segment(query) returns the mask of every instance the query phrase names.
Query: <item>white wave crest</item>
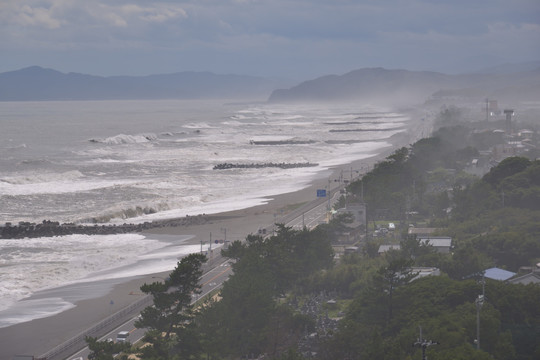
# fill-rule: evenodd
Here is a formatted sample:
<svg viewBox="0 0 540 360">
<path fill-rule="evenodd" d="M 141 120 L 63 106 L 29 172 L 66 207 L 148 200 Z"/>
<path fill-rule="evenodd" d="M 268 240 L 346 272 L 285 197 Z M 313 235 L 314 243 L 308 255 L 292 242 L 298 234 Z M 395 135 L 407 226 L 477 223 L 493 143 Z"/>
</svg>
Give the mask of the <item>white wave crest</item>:
<svg viewBox="0 0 540 360">
<path fill-rule="evenodd" d="M 136 183 L 136 180 L 113 180 L 91 179 L 86 178 L 81 172 L 75 170 L 62 173 L 38 173 L 30 175 L 0 178 L 0 194 L 15 196 L 22 195 L 51 194 L 60 194 L 84 191 Z"/>
<path fill-rule="evenodd" d="M 142 134 L 134 135 L 120 134 L 115 136 L 103 139 L 90 139 L 89 142 L 102 143 L 112 145 L 126 144 L 139 143 L 144 143 L 156 140 L 157 136 L 154 134 Z"/>
<path fill-rule="evenodd" d="M 27 147 L 28 146 L 24 143 L 22 143 L 22 144 L 14 146 L 7 147 L 7 150 L 10 151 L 14 151 L 22 149 L 26 149 Z"/>
<path fill-rule="evenodd" d="M 20 185 L 41 183 L 45 183 L 57 181 L 72 181 L 84 176 L 79 170 L 74 170 L 62 173 L 37 173 L 26 175 L 0 178 L 0 182 L 2 182 L 14 185 Z"/>
<path fill-rule="evenodd" d="M 208 129 L 217 128 L 207 123 L 190 123 L 188 124 L 183 125 L 184 128 L 195 129 Z"/>
</svg>

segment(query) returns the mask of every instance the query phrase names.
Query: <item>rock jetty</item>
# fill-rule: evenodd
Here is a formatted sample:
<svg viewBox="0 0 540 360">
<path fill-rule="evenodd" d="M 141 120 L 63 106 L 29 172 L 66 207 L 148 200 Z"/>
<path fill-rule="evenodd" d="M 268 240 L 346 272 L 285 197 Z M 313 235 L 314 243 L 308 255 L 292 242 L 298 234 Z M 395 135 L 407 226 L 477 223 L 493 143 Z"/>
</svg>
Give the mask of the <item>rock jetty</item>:
<svg viewBox="0 0 540 360">
<path fill-rule="evenodd" d="M 298 145 L 311 144 L 316 142 L 313 140 L 296 140 L 293 139 L 289 140 L 250 140 L 250 144 L 253 145 Z"/>
<path fill-rule="evenodd" d="M 224 163 L 218 164 L 213 167 L 213 170 L 218 170 L 238 168 L 264 168 L 271 167 L 285 169 L 297 168 L 306 167 L 314 167 L 319 165 L 316 163 L 308 163 L 310 162 L 302 163 L 275 163 L 269 162 L 271 163 L 257 163 L 247 164 L 235 163 L 237 164 L 229 163 Z"/>
<path fill-rule="evenodd" d="M 137 224 L 130 223 L 118 224 L 100 224 L 87 225 L 68 223 L 61 223 L 44 219 L 42 223 L 20 222 L 16 225 L 8 222 L 1 226 L 0 224 L 0 239 L 14 239 L 44 237 L 61 236 L 74 234 L 95 235 L 124 234 L 122 233 L 139 233 L 153 228 L 186 226 L 203 224 L 213 220 L 216 216 L 203 215 L 189 216 L 182 218 L 141 223 Z"/>
</svg>

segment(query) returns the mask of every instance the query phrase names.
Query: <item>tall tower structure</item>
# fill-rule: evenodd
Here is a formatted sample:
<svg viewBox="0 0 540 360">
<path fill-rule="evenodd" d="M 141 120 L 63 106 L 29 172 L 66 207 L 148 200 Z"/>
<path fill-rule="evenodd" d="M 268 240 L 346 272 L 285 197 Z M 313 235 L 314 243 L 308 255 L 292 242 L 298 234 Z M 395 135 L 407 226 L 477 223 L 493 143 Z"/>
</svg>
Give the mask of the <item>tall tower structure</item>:
<svg viewBox="0 0 540 360">
<path fill-rule="evenodd" d="M 506 109 L 505 108 L 504 113 L 506 116 L 506 135 L 511 135 L 512 133 L 512 117 L 514 114 L 514 110 L 512 109 Z"/>
</svg>

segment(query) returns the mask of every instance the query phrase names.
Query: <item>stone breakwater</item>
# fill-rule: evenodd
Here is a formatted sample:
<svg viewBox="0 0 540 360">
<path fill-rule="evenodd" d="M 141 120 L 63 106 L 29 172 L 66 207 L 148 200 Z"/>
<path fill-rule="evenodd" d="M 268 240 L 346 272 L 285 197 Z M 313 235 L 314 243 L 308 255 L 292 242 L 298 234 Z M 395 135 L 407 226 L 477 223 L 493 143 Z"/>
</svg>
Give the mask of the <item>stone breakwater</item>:
<svg viewBox="0 0 540 360">
<path fill-rule="evenodd" d="M 262 141 L 250 140 L 250 144 L 253 145 L 297 145 L 312 144 L 316 142 L 317 141 L 311 140 L 270 140 Z"/>
<path fill-rule="evenodd" d="M 16 225 L 8 223 L 0 227 L 0 239 L 14 239 L 44 237 L 61 236 L 74 234 L 97 235 L 122 234 L 125 233 L 139 233 L 153 228 L 172 227 L 199 225 L 207 223 L 220 218 L 219 216 L 213 216 L 201 214 L 196 216 L 189 216 L 182 218 L 141 223 L 137 224 L 129 223 L 100 225 L 96 224 L 92 225 L 83 225 L 71 223 L 62 223 L 46 220 L 41 223 L 20 222 Z"/>
<path fill-rule="evenodd" d="M 261 168 L 274 167 L 276 168 L 287 169 L 305 167 L 314 167 L 319 165 L 316 163 L 312 163 L 306 162 L 308 163 L 261 163 L 243 164 L 235 163 L 237 164 L 229 163 L 224 163 L 218 164 L 213 167 L 213 170 L 218 170 L 238 168 Z"/>
</svg>

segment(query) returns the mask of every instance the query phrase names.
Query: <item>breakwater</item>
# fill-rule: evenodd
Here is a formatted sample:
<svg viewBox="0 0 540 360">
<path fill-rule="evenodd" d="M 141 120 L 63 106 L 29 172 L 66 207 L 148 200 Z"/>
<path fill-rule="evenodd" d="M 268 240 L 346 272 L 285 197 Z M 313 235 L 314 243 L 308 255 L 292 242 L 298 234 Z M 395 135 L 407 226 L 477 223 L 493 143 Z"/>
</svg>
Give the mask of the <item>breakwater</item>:
<svg viewBox="0 0 540 360">
<path fill-rule="evenodd" d="M 250 140 L 250 144 L 253 145 L 297 145 L 312 144 L 316 142 L 317 141 L 311 140 Z"/>
<path fill-rule="evenodd" d="M 61 223 L 53 221 L 44 220 L 40 223 L 20 222 L 15 225 L 8 222 L 0 227 L 0 239 L 14 239 L 44 237 L 61 236 L 74 234 L 95 235 L 104 235 L 130 233 L 139 233 L 153 228 L 186 226 L 203 224 L 216 218 L 215 216 L 201 214 L 196 216 L 188 216 L 181 218 L 140 223 L 136 224 L 130 223 L 118 224 L 86 225 L 70 223 Z"/>
<path fill-rule="evenodd" d="M 238 168 L 264 168 L 271 167 L 285 169 L 305 167 L 314 167 L 319 165 L 316 163 L 308 163 L 310 162 L 302 163 L 274 163 L 255 163 L 247 164 L 235 163 L 237 164 L 229 163 L 224 163 L 218 164 L 213 167 L 214 170 L 218 170 Z"/>
</svg>

